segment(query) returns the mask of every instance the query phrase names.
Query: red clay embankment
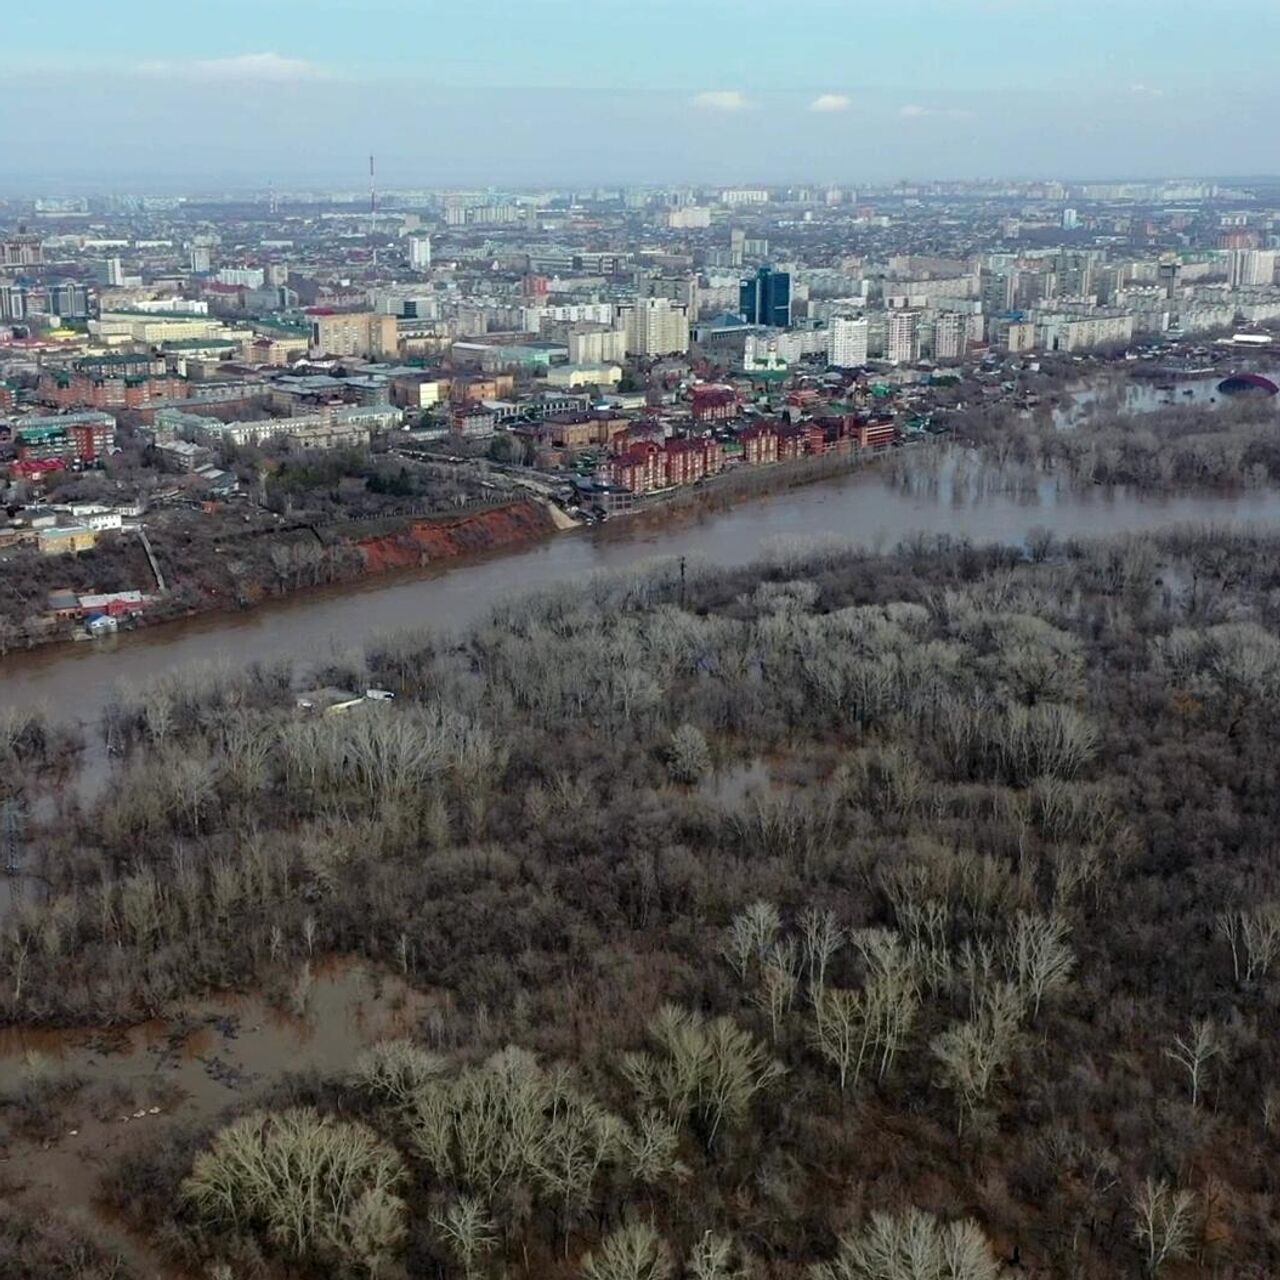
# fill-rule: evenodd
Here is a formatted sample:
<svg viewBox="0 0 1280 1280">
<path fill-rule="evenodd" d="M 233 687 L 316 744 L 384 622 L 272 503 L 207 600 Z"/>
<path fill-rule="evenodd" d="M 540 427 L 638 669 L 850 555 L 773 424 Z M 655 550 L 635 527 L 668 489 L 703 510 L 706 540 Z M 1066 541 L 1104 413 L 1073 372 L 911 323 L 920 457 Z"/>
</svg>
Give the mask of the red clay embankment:
<svg viewBox="0 0 1280 1280">
<path fill-rule="evenodd" d="M 536 502 L 519 502 L 477 513 L 411 521 L 403 528 L 386 534 L 358 539 L 355 544 L 363 558 L 367 572 L 374 573 L 392 569 L 416 567 L 442 560 L 507 548 L 536 541 L 554 532 L 555 527 L 548 512 Z"/>
</svg>

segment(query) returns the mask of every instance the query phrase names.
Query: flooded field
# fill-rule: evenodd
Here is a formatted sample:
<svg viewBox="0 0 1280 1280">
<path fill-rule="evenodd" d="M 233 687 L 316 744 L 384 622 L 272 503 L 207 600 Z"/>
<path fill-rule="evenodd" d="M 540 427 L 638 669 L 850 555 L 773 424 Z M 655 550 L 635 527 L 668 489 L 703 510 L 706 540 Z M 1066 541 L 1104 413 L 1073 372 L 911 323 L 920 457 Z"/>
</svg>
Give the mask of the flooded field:
<svg viewBox="0 0 1280 1280">
<path fill-rule="evenodd" d="M 101 1173 L 130 1149 L 180 1123 L 214 1122 L 225 1109 L 250 1102 L 258 1091 L 292 1073 L 346 1071 L 366 1044 L 416 1032 L 431 1002 L 394 977 L 375 975 L 357 963 L 335 962 L 322 967 L 308 980 L 300 970 L 292 995 L 299 1012 L 282 1012 L 259 997 L 230 996 L 191 1002 L 179 1015 L 120 1030 L 0 1030 L 0 1194 L 16 1194 L 36 1205 L 50 1205 L 94 1226 L 92 1232 L 146 1275 L 161 1274 L 139 1243 L 103 1214 L 96 1201 Z"/>
</svg>

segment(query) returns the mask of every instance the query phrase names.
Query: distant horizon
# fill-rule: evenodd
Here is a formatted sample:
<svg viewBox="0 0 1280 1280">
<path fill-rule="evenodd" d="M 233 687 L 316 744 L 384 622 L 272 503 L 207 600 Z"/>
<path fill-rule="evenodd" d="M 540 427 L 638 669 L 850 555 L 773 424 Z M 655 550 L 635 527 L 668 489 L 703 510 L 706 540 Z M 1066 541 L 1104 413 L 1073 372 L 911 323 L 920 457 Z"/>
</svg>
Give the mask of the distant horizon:
<svg viewBox="0 0 1280 1280">
<path fill-rule="evenodd" d="M 450 185 L 529 184 L 740 182 L 767 171 L 787 181 L 877 182 L 908 174 L 1018 173 L 1033 176 L 1122 172 L 1142 176 L 1195 171 L 1208 159 L 1227 172 L 1280 171 L 1280 91 L 1271 62 L 1280 37 L 1280 7 L 1271 0 L 1235 0 L 1229 22 L 1213 23 L 1194 0 L 1166 0 L 1154 25 L 1148 7 L 1090 0 L 1059 7 L 1005 0 L 901 0 L 893 6 L 846 0 L 792 0 L 783 16 L 769 0 L 518 0 L 470 0 L 466 7 L 423 0 L 228 0 L 176 10 L 164 0 L 68 1 L 56 7 L 22 4 L 6 15 L 6 73 L 0 88 L 5 181 L 22 187 L 146 182 L 246 184 L 356 183 L 367 152 L 378 153 L 384 184 Z"/>
<path fill-rule="evenodd" d="M 384 197 L 413 192 L 448 193 L 466 191 L 481 191 L 521 195 L 569 191 L 582 194 L 594 189 L 661 191 L 692 189 L 708 192 L 735 188 L 776 190 L 799 187 L 881 192 L 900 186 L 959 185 L 1031 185 L 1057 182 L 1066 186 L 1180 183 L 1241 187 L 1280 182 L 1280 171 L 1239 175 L 1211 175 L 1181 172 L 1074 175 L 1056 173 L 967 176 L 901 175 L 893 179 L 809 177 L 777 178 L 655 179 L 594 178 L 530 181 L 412 181 L 376 182 L 376 191 Z M 352 178 L 345 175 L 296 177 L 283 184 L 267 179 L 210 179 L 207 174 L 187 182 L 181 175 L 141 174 L 116 178 L 112 183 L 91 177 L 48 179 L 28 177 L 21 186 L 0 171 L 0 203 L 41 199 L 85 199 L 97 197 L 156 196 L 198 198 L 244 196 L 274 197 L 286 200 L 295 195 L 350 193 L 354 201 L 368 196 L 368 167 Z"/>
</svg>

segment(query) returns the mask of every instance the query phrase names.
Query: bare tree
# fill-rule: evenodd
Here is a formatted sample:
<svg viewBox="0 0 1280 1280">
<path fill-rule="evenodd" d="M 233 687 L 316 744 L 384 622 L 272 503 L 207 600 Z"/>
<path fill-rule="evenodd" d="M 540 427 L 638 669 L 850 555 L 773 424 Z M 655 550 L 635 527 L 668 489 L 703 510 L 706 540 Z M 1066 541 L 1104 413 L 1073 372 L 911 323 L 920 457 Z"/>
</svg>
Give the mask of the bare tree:
<svg viewBox="0 0 1280 1280">
<path fill-rule="evenodd" d="M 675 1264 L 668 1247 L 651 1223 L 631 1223 L 617 1229 L 604 1238 L 598 1248 L 585 1256 L 581 1266 L 581 1273 L 585 1280 L 671 1280 L 675 1272 Z"/>
<path fill-rule="evenodd" d="M 1165 1054 L 1183 1068 L 1187 1072 L 1193 1108 L 1197 1105 L 1209 1063 L 1224 1052 L 1224 1043 L 1216 1026 L 1210 1018 L 1193 1021 L 1188 1033 L 1175 1036 L 1172 1048 L 1165 1050 Z"/>
<path fill-rule="evenodd" d="M 1144 1267 L 1149 1276 L 1156 1276 L 1166 1262 L 1188 1256 L 1193 1227 L 1194 1193 L 1188 1190 L 1175 1190 L 1166 1182 L 1148 1178 L 1132 1197 L 1131 1206 L 1134 1216 L 1133 1233 L 1144 1251 Z"/>
<path fill-rule="evenodd" d="M 875 1213 L 857 1232 L 841 1237 L 834 1260 L 810 1267 L 810 1280 L 997 1280 L 1002 1269 L 980 1227 L 970 1219 L 943 1223 L 931 1214 L 912 1207 L 902 1214 Z"/>
<path fill-rule="evenodd" d="M 811 995 L 825 987 L 827 970 L 830 962 L 844 944 L 845 932 L 830 909 L 808 908 L 800 918 L 801 941 L 806 981 Z"/>
<path fill-rule="evenodd" d="M 318 1257 L 357 1262 L 367 1269 L 397 1247 L 404 1230 L 405 1206 L 397 1193 L 408 1177 L 398 1153 L 364 1125 L 334 1119 L 305 1107 L 271 1113 L 255 1111 L 220 1131 L 210 1148 L 196 1157 L 191 1175 L 182 1183 L 182 1196 L 209 1225 L 244 1234 L 261 1225 L 268 1241 L 294 1258 Z M 375 1236 L 384 1242 L 370 1253 Z"/>
<path fill-rule="evenodd" d="M 1216 918 L 1217 929 L 1230 946 L 1235 981 L 1251 983 L 1266 976 L 1280 951 L 1280 904 L 1264 903 L 1253 907 L 1220 913 Z"/>
<path fill-rule="evenodd" d="M 788 938 L 773 942 L 761 964 L 757 990 L 754 995 L 755 1001 L 769 1016 L 772 1039 L 777 1042 L 783 1018 L 791 1009 L 799 984 L 801 960 L 795 938 Z"/>
<path fill-rule="evenodd" d="M 492 1250 L 498 1242 L 497 1224 L 489 1215 L 484 1205 L 473 1197 L 463 1196 L 449 1203 L 444 1210 L 432 1216 L 431 1221 L 438 1235 L 462 1265 L 465 1276 L 470 1280 L 477 1274 L 481 1262 Z"/>
<path fill-rule="evenodd" d="M 750 1261 L 743 1253 L 732 1238 L 707 1231 L 693 1247 L 685 1267 L 690 1280 L 749 1280 L 751 1273 Z"/>
<path fill-rule="evenodd" d="M 1043 998 L 1066 985 L 1075 966 L 1075 955 L 1065 941 L 1071 930 L 1065 921 L 1058 915 L 1042 916 L 1019 911 L 1006 947 L 1006 963 L 1013 980 L 1023 994 L 1032 1001 L 1032 1018 L 1038 1017 Z"/>
<path fill-rule="evenodd" d="M 733 918 L 723 949 L 725 957 L 741 978 L 745 981 L 753 963 L 761 962 L 774 942 L 781 927 L 781 921 L 776 907 L 769 902 L 755 901 Z"/>
<path fill-rule="evenodd" d="M 755 1096 L 785 1074 L 786 1069 L 744 1030 L 725 1017 L 708 1020 L 698 1012 L 665 1004 L 650 1024 L 649 1033 L 662 1052 L 661 1058 L 646 1054 L 630 1054 L 623 1059 L 623 1071 L 644 1104 L 661 1106 L 677 1123 L 694 1116 L 700 1123 L 706 1148 L 711 1149 L 721 1128 L 744 1118 Z"/>
<path fill-rule="evenodd" d="M 819 1054 L 837 1068 L 840 1088 L 842 1092 L 850 1085 L 857 1086 L 866 1057 L 874 1036 L 874 1020 L 868 1008 L 867 996 L 863 991 L 835 988 L 821 988 L 814 991 L 814 1012 L 813 1043 Z"/>
<path fill-rule="evenodd" d="M 419 1090 L 443 1074 L 447 1068 L 444 1060 L 406 1040 L 378 1041 L 359 1055 L 352 1069 L 352 1080 L 355 1085 L 380 1100 L 399 1106 L 408 1104 Z"/>
<path fill-rule="evenodd" d="M 936 1037 L 930 1047 L 942 1070 L 945 1083 L 955 1094 L 959 1103 L 958 1128 L 962 1128 L 965 1112 L 972 1117 L 987 1097 L 999 1073 L 1009 1062 L 1016 1044 L 1017 1029 L 1023 1006 L 1021 996 L 1009 984 L 997 983 L 985 993 L 977 1013 L 967 1021 L 954 1025 Z"/>
</svg>

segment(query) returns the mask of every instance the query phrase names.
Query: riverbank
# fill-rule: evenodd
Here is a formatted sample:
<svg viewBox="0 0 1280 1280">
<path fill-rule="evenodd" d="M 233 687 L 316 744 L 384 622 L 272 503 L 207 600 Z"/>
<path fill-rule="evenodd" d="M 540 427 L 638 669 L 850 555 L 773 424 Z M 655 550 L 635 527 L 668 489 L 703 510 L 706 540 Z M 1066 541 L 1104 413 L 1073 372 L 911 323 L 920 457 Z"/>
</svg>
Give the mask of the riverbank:
<svg viewBox="0 0 1280 1280">
<path fill-rule="evenodd" d="M 85 648 L 108 649 L 123 636 L 211 617 L 230 617 L 339 588 L 356 591 L 372 579 L 476 562 L 482 559 L 520 552 L 560 533 L 581 529 L 581 524 L 550 503 L 529 496 L 457 514 L 387 518 L 294 528 L 292 534 L 303 536 L 323 568 L 240 589 L 235 598 L 210 594 L 179 602 L 175 595 L 121 624 L 120 631 L 93 639 Z M 739 467 L 704 484 L 678 489 L 613 520 L 610 529 L 631 523 L 652 529 L 686 512 L 726 510 L 745 502 L 865 470 L 888 454 L 886 450 L 827 454 L 763 467 Z M 24 643 L 0 650 L 0 667 L 15 655 L 89 640 L 81 627 L 29 635 Z"/>
<path fill-rule="evenodd" d="M 309 582 L 281 577 L 273 584 L 244 588 L 234 600 L 210 594 L 197 599 L 163 598 L 149 610 L 137 612 L 121 625 L 120 631 L 91 641 L 96 646 L 108 645 L 121 632 L 151 630 L 208 615 L 230 616 L 313 591 L 338 586 L 353 586 L 368 578 L 521 548 L 543 540 L 564 527 L 540 501 L 522 499 L 472 512 L 423 517 L 391 518 L 374 522 L 354 522 L 308 529 L 307 538 L 313 541 L 324 570 Z M 25 643 L 0 652 L 0 663 L 13 654 L 89 639 L 79 625 L 26 636 Z"/>
</svg>

